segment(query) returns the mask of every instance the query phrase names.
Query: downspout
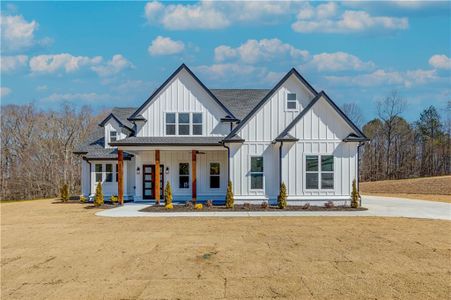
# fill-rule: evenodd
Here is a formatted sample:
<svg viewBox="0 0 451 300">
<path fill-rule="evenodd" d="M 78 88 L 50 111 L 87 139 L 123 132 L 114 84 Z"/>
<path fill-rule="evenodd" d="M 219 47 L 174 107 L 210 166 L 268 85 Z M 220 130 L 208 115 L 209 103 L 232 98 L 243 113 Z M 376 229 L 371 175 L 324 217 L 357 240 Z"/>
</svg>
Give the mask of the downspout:
<svg viewBox="0 0 451 300">
<path fill-rule="evenodd" d="M 227 146 L 224 142 L 222 143 L 225 148 L 227 149 L 228 159 L 227 170 L 228 168 L 228 183 L 231 179 L 230 174 L 230 148 L 231 147 Z"/>
<path fill-rule="evenodd" d="M 364 143 L 360 142 L 359 143 L 357 149 L 357 190 L 359 197 L 359 201 L 360 201 L 359 205 L 361 208 L 362 200 L 360 194 L 360 147 L 364 145 Z"/>
<path fill-rule="evenodd" d="M 88 196 L 89 198 L 89 195 L 91 194 L 92 182 L 92 169 L 91 169 L 92 167 L 91 162 L 87 159 L 85 159 L 86 161 L 89 165 L 89 193 L 90 193 Z"/>
<path fill-rule="evenodd" d="M 282 184 L 282 153 L 283 141 L 280 142 L 279 151 L 279 189 Z"/>
</svg>

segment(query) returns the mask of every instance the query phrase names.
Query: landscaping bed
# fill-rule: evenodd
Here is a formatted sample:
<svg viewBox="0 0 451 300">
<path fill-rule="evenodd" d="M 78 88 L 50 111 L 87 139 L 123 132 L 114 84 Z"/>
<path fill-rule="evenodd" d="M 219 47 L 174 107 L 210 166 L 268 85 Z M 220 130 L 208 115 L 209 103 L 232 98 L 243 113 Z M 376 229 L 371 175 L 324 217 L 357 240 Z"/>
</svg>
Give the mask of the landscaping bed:
<svg viewBox="0 0 451 300">
<path fill-rule="evenodd" d="M 276 206 L 269 206 L 265 208 L 260 205 L 252 204 L 244 204 L 236 205 L 232 208 L 228 208 L 224 205 L 216 205 L 209 207 L 204 205 L 202 209 L 196 209 L 189 205 L 179 204 L 181 205 L 173 205 L 173 209 L 168 209 L 161 205 L 155 205 L 149 206 L 139 211 L 142 212 L 191 212 L 195 211 L 210 212 L 216 212 L 239 211 L 243 212 L 248 211 L 363 211 L 368 209 L 361 207 L 357 208 L 353 208 L 349 206 L 332 206 L 334 207 L 316 206 L 311 205 L 309 206 L 290 206 L 290 205 L 283 209 L 281 209 Z"/>
</svg>

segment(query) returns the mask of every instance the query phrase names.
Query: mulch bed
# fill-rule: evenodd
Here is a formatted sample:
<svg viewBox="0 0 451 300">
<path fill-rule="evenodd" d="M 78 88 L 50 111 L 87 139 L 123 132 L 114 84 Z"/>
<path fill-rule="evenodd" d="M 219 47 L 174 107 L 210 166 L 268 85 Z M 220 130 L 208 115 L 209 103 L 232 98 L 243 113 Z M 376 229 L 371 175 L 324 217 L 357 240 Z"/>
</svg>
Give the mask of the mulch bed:
<svg viewBox="0 0 451 300">
<path fill-rule="evenodd" d="M 174 205 L 172 209 L 167 209 L 162 205 L 152 205 L 140 210 L 142 212 L 194 212 L 192 211 L 201 212 L 216 212 L 239 211 L 243 212 L 248 211 L 363 211 L 368 209 L 362 207 L 358 208 L 352 208 L 348 206 L 336 206 L 328 208 L 321 206 L 312 206 L 307 207 L 301 206 L 288 206 L 284 209 L 280 209 L 276 206 L 270 206 L 267 208 L 262 208 L 261 205 L 241 205 L 236 205 L 232 208 L 227 208 L 224 206 L 217 206 L 207 207 L 204 205 L 202 209 L 195 209 L 192 207 L 188 207 L 184 205 Z"/>
<path fill-rule="evenodd" d="M 86 209 L 108 209 L 115 208 L 121 205 L 117 204 L 111 204 L 105 203 L 107 204 L 104 204 L 100 206 L 95 206 L 91 204 L 87 206 L 83 207 Z"/>
</svg>

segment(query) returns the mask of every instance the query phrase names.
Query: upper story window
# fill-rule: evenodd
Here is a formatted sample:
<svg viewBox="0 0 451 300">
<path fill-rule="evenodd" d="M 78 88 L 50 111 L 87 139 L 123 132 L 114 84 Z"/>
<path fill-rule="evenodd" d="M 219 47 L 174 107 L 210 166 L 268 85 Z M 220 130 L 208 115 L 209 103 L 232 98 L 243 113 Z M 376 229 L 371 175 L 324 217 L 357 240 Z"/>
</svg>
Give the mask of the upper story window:
<svg viewBox="0 0 451 300">
<path fill-rule="evenodd" d="M 115 131 L 110 131 L 110 142 L 114 142 L 117 141 L 117 132 Z"/>
<path fill-rule="evenodd" d="M 334 159 L 332 155 L 306 155 L 306 189 L 319 189 L 319 183 L 321 183 L 321 189 L 334 189 Z"/>
<path fill-rule="evenodd" d="M 298 104 L 297 97 L 296 93 L 289 93 L 287 94 L 287 98 L 286 109 L 289 110 L 297 110 L 298 108 Z"/>
<path fill-rule="evenodd" d="M 180 136 L 188 135 L 202 135 L 203 131 L 203 118 L 202 113 L 193 113 L 185 112 L 175 113 L 169 112 L 165 114 L 165 135 L 182 135 Z"/>
</svg>

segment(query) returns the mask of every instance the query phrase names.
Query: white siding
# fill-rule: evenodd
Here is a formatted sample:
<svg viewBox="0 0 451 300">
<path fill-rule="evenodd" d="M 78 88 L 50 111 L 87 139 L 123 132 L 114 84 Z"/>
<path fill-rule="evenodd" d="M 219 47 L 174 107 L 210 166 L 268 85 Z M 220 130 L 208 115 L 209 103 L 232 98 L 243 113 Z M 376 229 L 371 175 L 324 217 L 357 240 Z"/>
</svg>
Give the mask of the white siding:
<svg viewBox="0 0 451 300">
<path fill-rule="evenodd" d="M 199 200 L 224 200 L 227 188 L 227 151 L 223 150 L 217 151 L 204 150 L 201 154 L 197 154 L 197 196 Z M 192 153 L 191 150 L 176 150 L 172 151 L 160 150 L 160 164 L 164 165 L 164 169 L 169 168 L 169 174 L 164 174 L 165 184 L 169 179 L 173 192 L 174 200 L 191 200 L 192 195 L 191 174 Z M 136 154 L 136 167 L 140 167 L 141 171 L 139 175 L 135 171 L 136 193 L 136 200 L 142 200 L 142 176 L 143 165 L 151 164 L 155 164 L 155 151 L 143 151 Z M 220 189 L 210 189 L 209 184 L 209 162 L 220 162 Z M 190 167 L 190 186 L 187 190 L 179 188 L 179 163 L 189 163 Z"/>
<path fill-rule="evenodd" d="M 102 164 L 103 166 L 102 185 L 102 189 L 105 197 L 107 198 L 113 195 L 118 195 L 118 192 L 116 178 L 116 168 L 117 160 L 110 160 L 106 161 L 91 161 L 91 195 L 95 194 L 97 184 L 95 176 L 95 164 Z M 124 171 L 123 175 L 124 185 L 124 198 L 131 198 L 133 194 L 133 191 L 128 188 L 133 185 L 133 178 L 129 178 L 130 173 L 127 169 L 131 168 L 132 163 L 128 160 L 124 160 Z M 105 172 L 106 169 L 105 164 L 113 164 L 113 178 L 112 182 L 105 182 L 106 177 Z"/>
<path fill-rule="evenodd" d="M 106 123 L 104 127 L 105 133 L 104 138 L 105 136 L 105 148 L 113 148 L 109 146 L 110 136 L 110 132 L 112 131 L 116 131 L 117 133 L 117 140 L 119 140 L 125 138 L 126 136 L 125 134 L 121 132 L 121 127 L 120 127 L 118 122 L 113 118 L 109 118 L 111 119 Z"/>
<path fill-rule="evenodd" d="M 90 171 L 88 162 L 87 162 L 84 160 L 82 160 L 81 171 L 81 194 L 85 196 L 88 196 L 90 193 Z"/>
<path fill-rule="evenodd" d="M 165 112 L 199 112 L 203 113 L 203 135 L 208 136 L 224 136 L 228 134 L 229 130 L 228 124 L 224 124 L 220 122 L 220 118 L 225 117 L 227 113 L 208 94 L 195 80 L 186 70 L 182 70 L 165 86 L 153 100 L 142 112 L 143 117 L 147 119 L 147 122 L 140 122 L 138 129 L 137 136 L 165 136 L 165 120 L 164 118 Z"/>
</svg>

